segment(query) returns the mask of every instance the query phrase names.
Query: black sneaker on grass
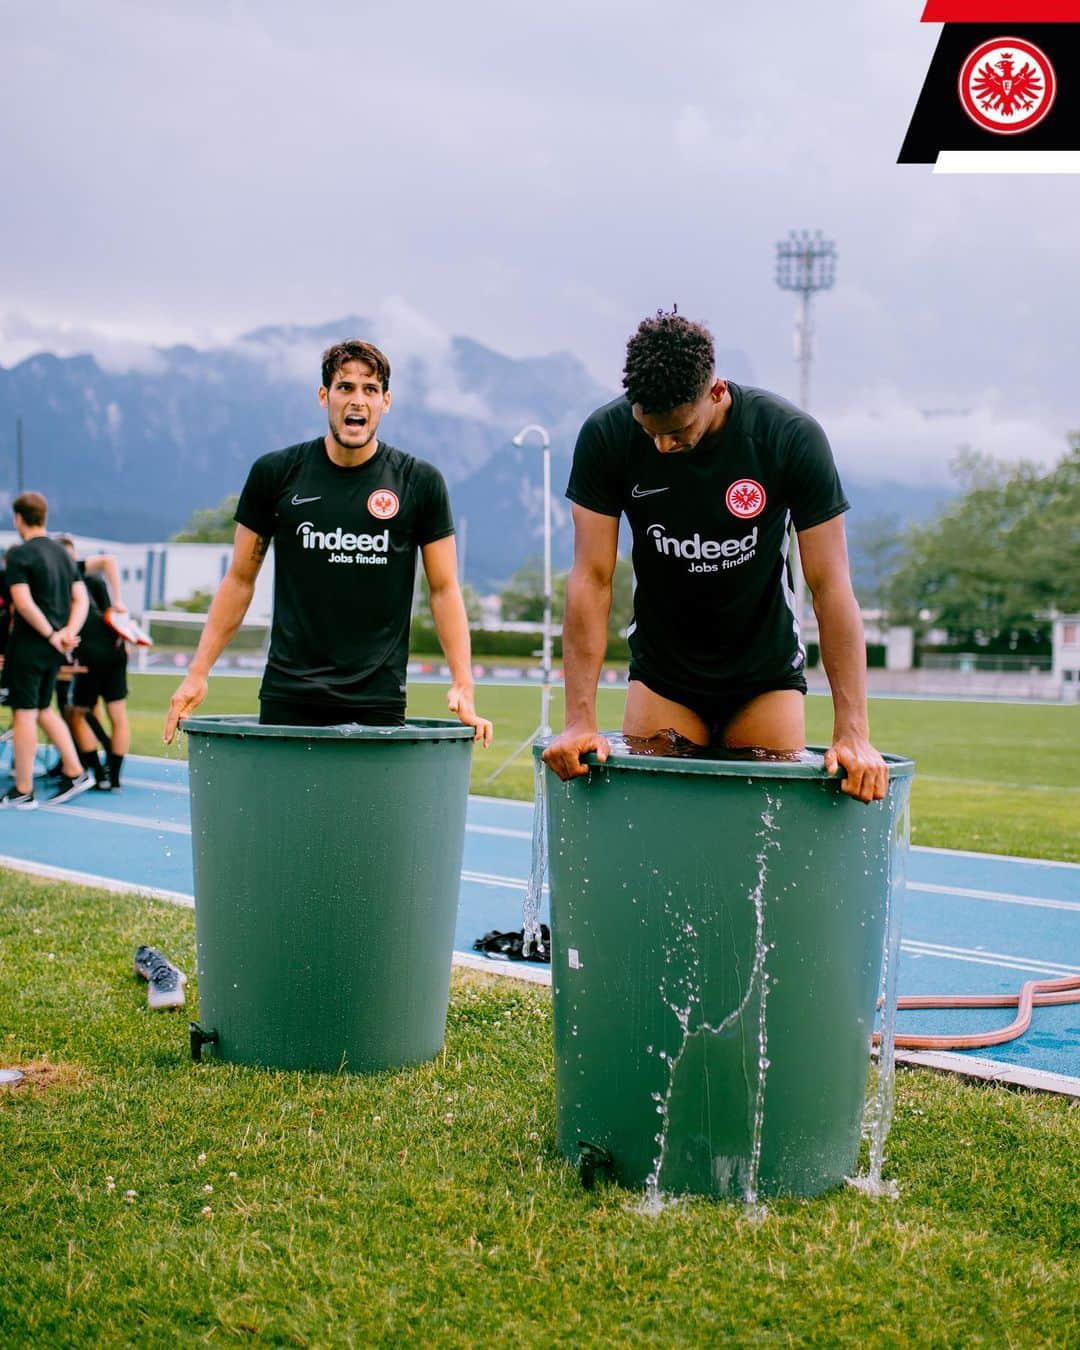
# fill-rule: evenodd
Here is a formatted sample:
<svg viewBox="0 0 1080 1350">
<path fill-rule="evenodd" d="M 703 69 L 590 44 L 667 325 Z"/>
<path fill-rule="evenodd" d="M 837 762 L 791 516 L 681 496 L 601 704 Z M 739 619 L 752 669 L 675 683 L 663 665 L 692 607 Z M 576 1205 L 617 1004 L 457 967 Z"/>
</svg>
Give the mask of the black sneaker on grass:
<svg viewBox="0 0 1080 1350">
<path fill-rule="evenodd" d="M 29 793 L 23 793 L 13 785 L 0 799 L 0 807 L 21 810 L 31 810 L 37 808 L 38 804 L 32 789 Z"/>
<path fill-rule="evenodd" d="M 184 1006 L 186 975 L 172 964 L 156 949 L 144 945 L 137 948 L 134 955 L 134 972 L 148 981 L 148 1004 L 151 1009 L 164 1009 Z"/>
<path fill-rule="evenodd" d="M 94 787 L 94 775 L 87 770 L 79 775 L 75 777 L 62 776 L 60 780 L 61 785 L 59 789 L 49 800 L 49 805 L 55 805 L 67 801 Z"/>
</svg>

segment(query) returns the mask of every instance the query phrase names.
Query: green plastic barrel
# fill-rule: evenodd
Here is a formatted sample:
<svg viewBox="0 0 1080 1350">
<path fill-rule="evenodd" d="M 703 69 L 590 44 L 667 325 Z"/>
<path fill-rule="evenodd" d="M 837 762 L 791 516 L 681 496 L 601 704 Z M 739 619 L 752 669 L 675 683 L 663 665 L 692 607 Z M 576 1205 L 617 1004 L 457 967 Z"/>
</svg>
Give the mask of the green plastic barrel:
<svg viewBox="0 0 1080 1350">
<path fill-rule="evenodd" d="M 887 920 L 896 934 L 906 858 L 912 761 L 887 755 L 892 780 L 886 800 L 869 805 L 852 800 L 823 772 L 821 752 L 808 752 L 801 763 L 616 755 L 565 785 L 549 773 L 546 783 L 556 1066 L 557 1143 L 574 1160 L 602 1159 L 616 1180 L 629 1187 L 736 1198 L 781 1193 L 809 1197 L 839 1183 L 856 1168 Z"/>
<path fill-rule="evenodd" d="M 192 1029 L 193 1054 L 209 1039 L 218 1058 L 232 1062 L 285 1069 L 369 1072 L 425 1061 L 443 1046 L 463 845 L 473 731 L 457 722 L 417 719 L 402 727 L 379 728 L 350 725 L 315 728 L 260 726 L 254 716 L 206 716 L 184 720 L 189 746 L 200 1020 Z"/>
</svg>

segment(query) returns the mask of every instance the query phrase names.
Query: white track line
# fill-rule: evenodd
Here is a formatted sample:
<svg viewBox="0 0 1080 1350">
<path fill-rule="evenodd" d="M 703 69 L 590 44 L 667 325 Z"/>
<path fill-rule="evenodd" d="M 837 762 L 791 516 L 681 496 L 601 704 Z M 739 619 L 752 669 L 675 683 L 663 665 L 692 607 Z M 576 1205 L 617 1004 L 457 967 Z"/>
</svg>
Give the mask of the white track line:
<svg viewBox="0 0 1080 1350">
<path fill-rule="evenodd" d="M 48 879 L 93 887 L 115 893 L 163 900 L 185 908 L 194 908 L 194 897 L 186 893 L 151 887 L 75 870 L 0 855 L 0 867 Z"/>
<path fill-rule="evenodd" d="M 901 942 L 901 949 L 913 956 L 929 957 L 983 965 L 1058 978 L 1080 974 L 1080 967 L 1073 967 L 1051 962 L 1040 962 L 1035 959 L 982 951 L 975 949 L 951 947 L 942 944 L 926 943 L 915 940 L 905 940 Z"/>
<path fill-rule="evenodd" d="M 1068 869 L 1080 872 L 1080 864 L 1055 860 L 1025 857 L 967 850 L 911 845 L 911 851 L 926 854 L 952 856 L 980 860 L 985 860 L 1015 863 L 1032 866 Z"/>
<path fill-rule="evenodd" d="M 179 823 L 73 805 L 62 804 L 53 808 L 46 807 L 42 808 L 56 815 L 74 816 L 107 824 L 114 824 L 148 830 L 158 833 L 170 833 L 191 836 L 191 827 Z"/>
<path fill-rule="evenodd" d="M 58 814 L 69 815 L 108 824 L 116 824 L 158 832 L 165 832 L 191 836 L 191 826 L 150 817 L 145 817 L 88 807 L 62 804 L 54 808 L 44 807 Z M 530 832 L 498 827 L 479 826 L 466 824 L 466 832 L 527 840 L 531 839 Z"/>
<path fill-rule="evenodd" d="M 950 1052 L 896 1050 L 896 1061 L 907 1065 L 941 1071 L 953 1072 L 965 1077 L 1011 1087 L 1021 1087 L 1080 1098 L 1080 1079 L 1047 1071 L 1033 1070 L 1005 1062 Z"/>
<path fill-rule="evenodd" d="M 157 792 L 166 792 L 186 796 L 190 796 L 190 790 L 188 786 L 169 782 L 163 780 L 145 779 L 129 775 L 125 777 L 122 790 L 126 791 L 134 788 L 145 789 Z"/>
<path fill-rule="evenodd" d="M 1046 899 L 1037 897 L 926 883 L 917 883 L 909 881 L 905 884 L 907 890 L 1033 907 L 1037 907 L 1076 912 L 1080 912 L 1080 902 Z"/>
</svg>

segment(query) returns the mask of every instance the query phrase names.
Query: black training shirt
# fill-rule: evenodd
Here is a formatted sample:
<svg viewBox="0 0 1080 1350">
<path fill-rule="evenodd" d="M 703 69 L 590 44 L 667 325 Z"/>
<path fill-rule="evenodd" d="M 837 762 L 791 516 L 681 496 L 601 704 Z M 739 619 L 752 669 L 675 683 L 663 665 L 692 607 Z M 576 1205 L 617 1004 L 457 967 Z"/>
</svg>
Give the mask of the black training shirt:
<svg viewBox="0 0 1080 1350">
<path fill-rule="evenodd" d="M 454 533 L 446 484 L 436 467 L 383 443 L 369 461 L 352 469 L 333 464 L 321 438 L 262 456 L 252 467 L 234 518 L 260 536 L 273 538 L 275 557 L 274 608 L 269 657 L 260 693 L 263 698 L 298 698 L 353 707 L 404 701 L 410 616 L 418 548 Z"/>
<path fill-rule="evenodd" d="M 599 409 L 586 420 L 577 441 L 566 497 L 589 510 L 616 517 L 625 512 L 631 527 L 636 588 L 629 639 L 634 665 L 691 692 L 710 694 L 801 670 L 806 656 L 798 635 L 787 559 L 789 523 L 800 531 L 825 522 L 848 509 L 827 439 L 817 421 L 776 395 L 729 382 L 732 404 L 722 431 L 691 451 L 662 455 L 636 421 L 625 396 Z"/>
<path fill-rule="evenodd" d="M 87 587 L 89 602 L 87 617 L 80 634 L 80 643 L 78 653 L 81 663 L 90 664 L 111 657 L 122 643 L 122 638 L 105 622 L 104 615 L 112 603 L 107 583 L 99 574 L 87 572 L 85 561 L 80 560 L 76 566 Z"/>
<path fill-rule="evenodd" d="M 31 597 L 54 629 L 64 627 L 70 615 L 72 600 L 72 586 L 79 578 L 78 569 L 64 546 L 45 535 L 38 535 L 11 549 L 6 557 L 6 582 L 9 589 L 17 584 L 29 584 Z M 12 635 L 13 647 L 18 645 L 20 657 L 34 654 L 52 657 L 56 653 L 45 637 L 38 633 L 16 610 Z"/>
</svg>

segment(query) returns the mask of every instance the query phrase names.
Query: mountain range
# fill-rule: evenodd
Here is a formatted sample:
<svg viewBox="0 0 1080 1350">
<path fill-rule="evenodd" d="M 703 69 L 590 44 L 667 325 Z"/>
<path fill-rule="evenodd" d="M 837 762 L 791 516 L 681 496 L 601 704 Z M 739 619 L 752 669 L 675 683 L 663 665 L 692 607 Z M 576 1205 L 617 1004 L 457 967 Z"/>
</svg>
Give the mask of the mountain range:
<svg viewBox="0 0 1080 1350">
<path fill-rule="evenodd" d="M 325 429 L 325 415 L 316 402 L 320 352 L 333 342 L 359 333 L 381 341 L 376 327 L 359 316 L 317 326 L 263 326 L 212 350 L 180 346 L 150 349 L 145 360 L 125 369 L 107 369 L 90 355 L 60 357 L 44 351 L 0 372 L 0 493 L 9 503 L 16 490 L 16 419 L 23 423 L 24 485 L 49 497 L 51 528 L 120 541 L 158 541 L 183 528 L 193 512 L 240 490 L 251 462 L 265 451 L 315 436 Z M 482 590 L 499 586 L 527 559 L 540 557 L 543 545 L 542 457 L 536 439 L 516 448 L 511 437 L 528 422 L 546 426 L 552 441 L 553 557 L 556 568 L 568 566 L 572 545 L 568 504 L 562 496 L 577 430 L 587 413 L 612 397 L 570 352 L 527 358 L 509 358 L 465 336 L 442 337 L 429 331 L 387 348 L 393 362 L 393 407 L 382 425 L 388 441 L 438 465 L 450 485 L 468 581 Z M 935 512 L 947 494 L 939 487 L 916 487 L 846 475 L 844 481 L 858 517 L 920 520 Z M 718 352 L 718 368 L 736 380 L 753 383 L 751 364 L 740 351 Z"/>
</svg>

